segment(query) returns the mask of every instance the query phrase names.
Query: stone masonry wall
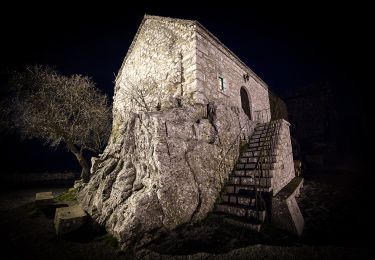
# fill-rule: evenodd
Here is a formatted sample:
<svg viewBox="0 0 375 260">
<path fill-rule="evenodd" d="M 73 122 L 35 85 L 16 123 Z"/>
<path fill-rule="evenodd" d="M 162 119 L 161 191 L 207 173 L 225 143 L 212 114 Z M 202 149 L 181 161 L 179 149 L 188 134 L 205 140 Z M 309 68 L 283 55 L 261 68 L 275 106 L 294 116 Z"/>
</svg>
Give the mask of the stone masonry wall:
<svg viewBox="0 0 375 260">
<path fill-rule="evenodd" d="M 191 68 L 196 63 L 195 50 L 195 35 L 193 22 L 184 20 L 178 22 L 174 19 L 156 19 L 149 17 L 143 21 L 135 38 L 135 42 L 131 46 L 116 80 L 116 85 L 114 101 L 114 109 L 119 111 L 121 115 L 125 115 L 129 112 L 150 111 L 162 110 L 176 106 L 177 98 L 182 98 L 189 99 L 191 96 L 190 90 L 194 89 L 195 74 Z M 117 114 L 116 110 L 113 114 Z"/>
<path fill-rule="evenodd" d="M 116 85 L 114 109 L 122 111 L 121 114 L 126 115 L 125 111 L 154 111 L 160 109 L 175 107 L 178 98 L 181 103 L 193 105 L 197 103 L 204 105 L 210 102 L 220 100 L 221 103 L 241 108 L 240 88 L 244 87 L 248 94 L 252 116 L 254 121 L 254 111 L 265 110 L 269 113 L 270 104 L 267 86 L 233 54 L 217 40 L 214 36 L 209 34 L 202 26 L 193 21 L 173 19 L 161 19 L 149 17 L 144 21 L 128 54 L 116 80 Z M 226 90 L 222 91 L 220 87 L 219 76 L 224 78 Z M 243 75 L 249 74 L 249 79 L 245 81 Z"/>
<path fill-rule="evenodd" d="M 280 159 L 280 164 L 277 169 L 274 176 L 272 186 L 274 195 L 276 194 L 294 178 L 295 176 L 293 160 L 293 156 L 289 129 L 290 123 L 282 119 L 277 121 L 281 123 L 280 131 L 280 135 L 279 133 L 280 138 L 277 147 L 278 156 Z"/>
<path fill-rule="evenodd" d="M 196 88 L 205 94 L 205 98 L 209 100 L 220 100 L 226 103 L 230 106 L 237 106 L 241 108 L 240 90 L 242 85 L 246 89 L 249 97 L 252 118 L 254 121 L 254 111 L 269 109 L 270 107 L 268 92 L 268 87 L 262 82 L 247 68 L 243 65 L 241 61 L 230 52 L 220 43 L 199 26 L 197 26 L 196 40 L 196 67 L 197 84 Z M 220 87 L 219 77 L 223 77 L 225 82 L 226 90 L 222 91 Z M 249 74 L 249 80 L 245 82 L 243 75 Z"/>
</svg>

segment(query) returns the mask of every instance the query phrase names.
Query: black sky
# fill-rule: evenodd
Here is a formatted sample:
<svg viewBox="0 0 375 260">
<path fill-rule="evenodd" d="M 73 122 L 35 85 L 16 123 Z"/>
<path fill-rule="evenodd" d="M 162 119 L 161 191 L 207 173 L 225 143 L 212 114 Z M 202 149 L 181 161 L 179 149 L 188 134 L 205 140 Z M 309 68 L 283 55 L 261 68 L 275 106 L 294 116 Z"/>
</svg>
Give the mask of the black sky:
<svg viewBox="0 0 375 260">
<path fill-rule="evenodd" d="M 136 6 L 125 3 L 121 6 L 110 4 L 84 6 L 63 2 L 46 5 L 28 5 L 17 3 L 7 8 L 2 9 L 0 18 L 1 30 L 1 71 L 20 68 L 28 64 L 48 64 L 65 74 L 79 73 L 92 77 L 99 87 L 112 98 L 114 86 L 113 81 L 144 14 L 158 15 L 197 20 L 217 37 L 239 57 L 277 93 L 281 94 L 286 91 L 317 82 L 330 82 L 335 89 L 340 111 L 345 115 L 343 120 L 354 121 L 359 125 L 348 131 L 348 138 L 355 138 L 356 130 L 370 137 L 368 110 L 370 110 L 370 85 L 366 78 L 371 75 L 370 67 L 363 63 L 370 60 L 370 37 L 373 32 L 369 7 L 351 3 L 331 6 L 303 1 L 303 5 L 277 5 L 269 3 L 261 7 L 253 3 L 217 3 L 208 5 L 175 1 L 170 4 L 159 5 L 155 3 Z M 29 165 L 37 164 L 50 152 L 43 152 L 45 148 L 38 148 L 34 155 L 30 155 L 30 151 L 35 151 L 35 145 L 23 144 L 15 148 L 3 137 L 2 146 L 11 153 L 15 150 L 24 157 Z M 51 160 L 57 165 L 61 164 L 59 157 L 51 156 Z M 75 160 L 67 155 L 67 165 Z M 52 166 L 44 160 L 45 168 Z"/>
</svg>

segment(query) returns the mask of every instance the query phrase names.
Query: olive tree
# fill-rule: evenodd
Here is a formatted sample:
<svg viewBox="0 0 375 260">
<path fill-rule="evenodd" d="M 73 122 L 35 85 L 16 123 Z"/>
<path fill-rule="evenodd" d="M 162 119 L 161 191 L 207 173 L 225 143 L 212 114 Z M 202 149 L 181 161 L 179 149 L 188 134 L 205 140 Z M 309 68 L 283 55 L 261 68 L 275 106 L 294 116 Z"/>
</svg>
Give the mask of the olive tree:
<svg viewBox="0 0 375 260">
<path fill-rule="evenodd" d="M 89 77 L 78 75 L 65 76 L 48 67 L 36 66 L 29 66 L 23 71 L 13 72 L 10 81 L 10 88 L 11 96 L 3 107 L 10 118 L 9 122 L 11 127 L 17 129 L 24 139 L 38 138 L 43 140 L 52 147 L 56 147 L 60 144 L 65 145 L 68 150 L 74 154 L 82 168 L 82 172 L 81 176 L 84 182 L 89 182 L 90 174 L 89 164 L 83 154 L 84 150 L 89 150 L 95 153 L 101 152 L 107 142 L 111 128 L 111 109 L 108 103 L 107 96 L 99 92 L 94 83 Z"/>
</svg>

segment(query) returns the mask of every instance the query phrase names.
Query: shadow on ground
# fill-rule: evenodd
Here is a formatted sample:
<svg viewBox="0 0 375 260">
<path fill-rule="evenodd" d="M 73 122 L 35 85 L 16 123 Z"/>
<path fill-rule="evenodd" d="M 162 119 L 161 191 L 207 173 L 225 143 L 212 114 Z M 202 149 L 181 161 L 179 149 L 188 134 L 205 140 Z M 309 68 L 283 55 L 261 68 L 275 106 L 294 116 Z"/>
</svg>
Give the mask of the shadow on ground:
<svg viewBox="0 0 375 260">
<path fill-rule="evenodd" d="M 298 200 L 306 222 L 305 229 L 302 237 L 298 238 L 269 226 L 264 226 L 263 232 L 258 233 L 227 224 L 220 215 L 210 214 L 208 218 L 194 225 L 187 225 L 167 234 L 163 234 L 156 240 L 141 251 L 135 252 L 131 250 L 125 254 L 121 252 L 115 240 L 109 235 L 100 230 L 87 229 L 82 232 L 66 237 L 56 237 L 53 224 L 53 219 L 39 210 L 31 203 L 19 207 L 0 210 L 0 224 L 2 235 L 3 254 L 9 254 L 16 259 L 128 259 L 141 256 L 145 259 L 169 259 L 174 258 L 187 259 L 245 259 L 249 258 L 278 259 L 375 259 L 375 255 L 367 235 L 371 235 L 373 230 L 371 224 L 372 215 L 365 210 L 369 208 L 369 198 L 363 198 L 363 182 L 349 174 L 333 175 L 323 175 L 307 177 L 302 195 Z"/>
</svg>

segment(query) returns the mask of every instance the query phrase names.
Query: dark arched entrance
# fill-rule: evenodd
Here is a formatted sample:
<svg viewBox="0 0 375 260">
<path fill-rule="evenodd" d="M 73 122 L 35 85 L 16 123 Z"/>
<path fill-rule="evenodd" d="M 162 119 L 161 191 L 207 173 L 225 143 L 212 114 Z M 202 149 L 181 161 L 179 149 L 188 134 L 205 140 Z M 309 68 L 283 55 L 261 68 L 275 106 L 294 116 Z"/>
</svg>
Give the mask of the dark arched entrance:
<svg viewBox="0 0 375 260">
<path fill-rule="evenodd" d="M 250 102 L 249 97 L 245 88 L 243 87 L 242 86 L 240 91 L 241 101 L 241 105 L 244 112 L 249 118 L 250 120 L 251 118 Z"/>
</svg>

